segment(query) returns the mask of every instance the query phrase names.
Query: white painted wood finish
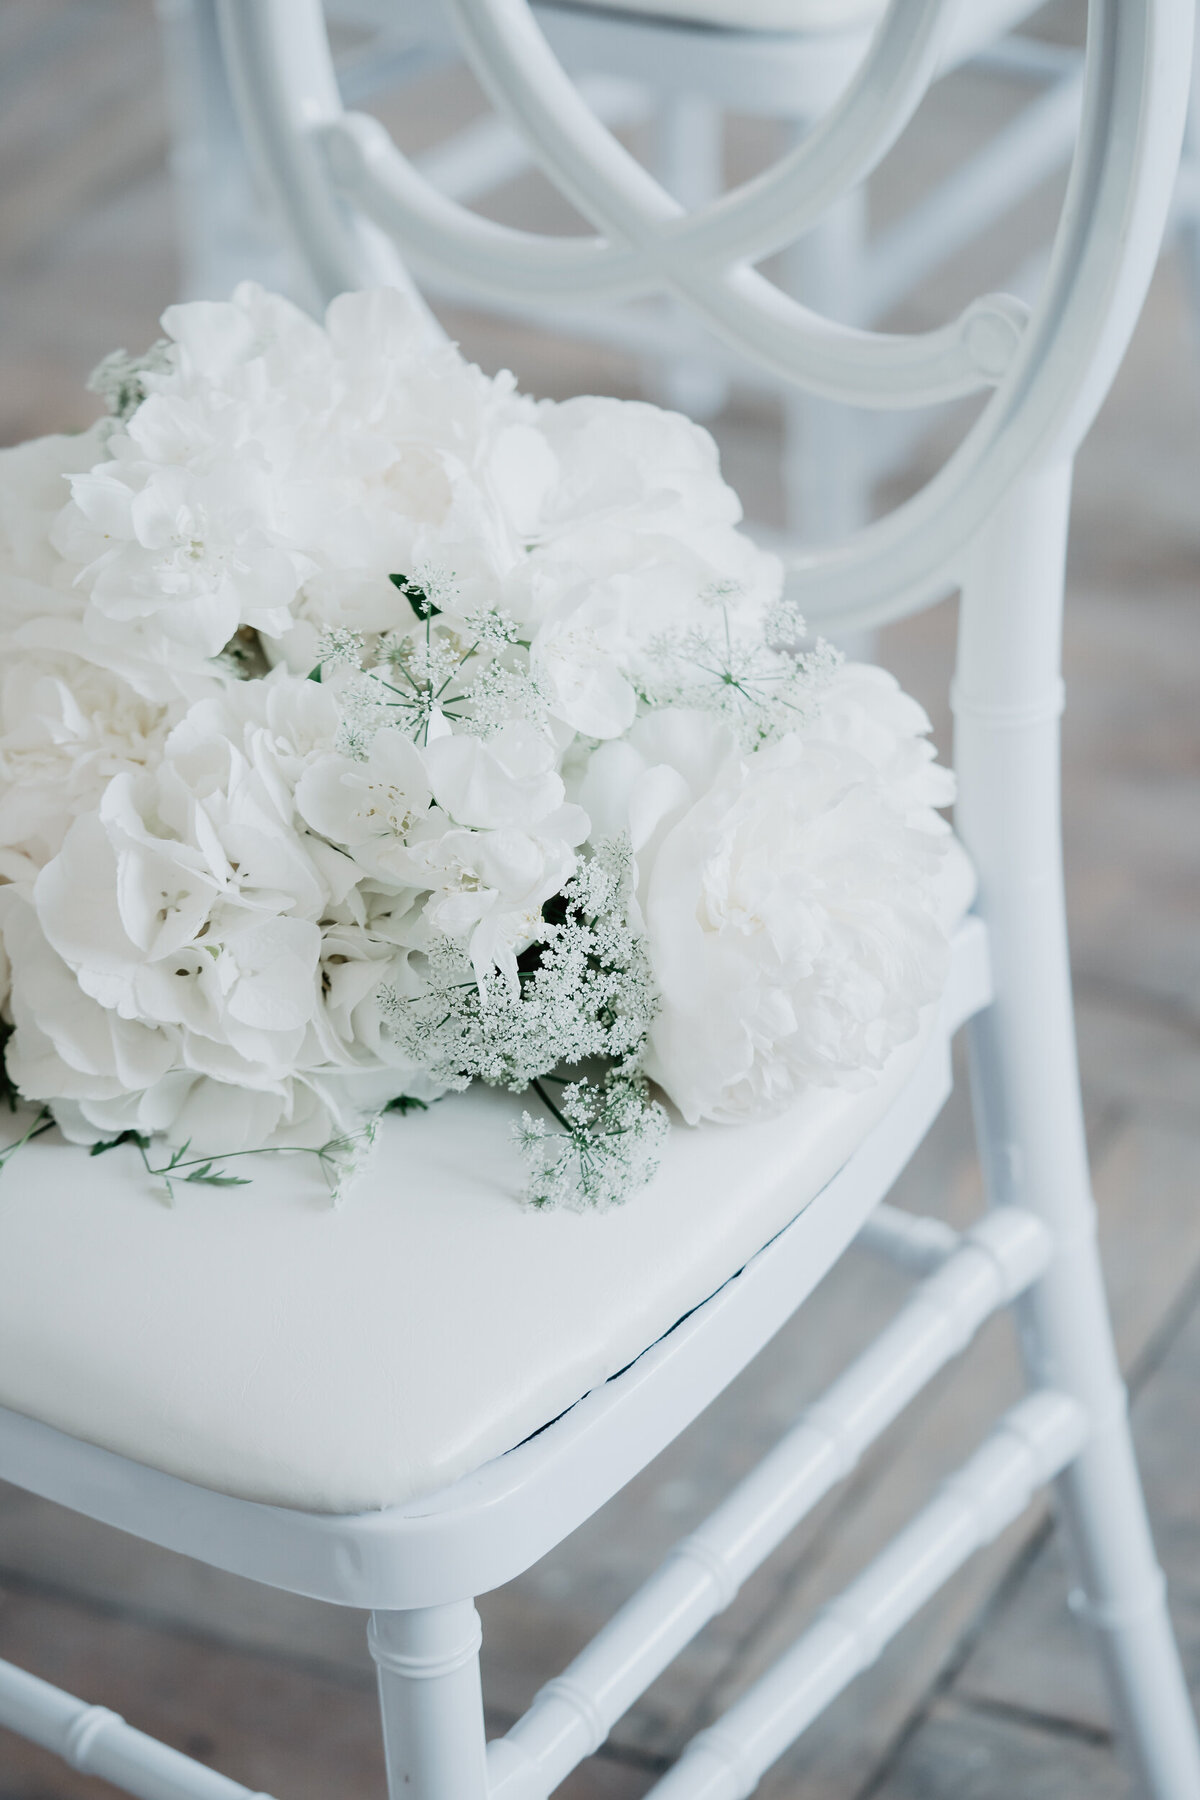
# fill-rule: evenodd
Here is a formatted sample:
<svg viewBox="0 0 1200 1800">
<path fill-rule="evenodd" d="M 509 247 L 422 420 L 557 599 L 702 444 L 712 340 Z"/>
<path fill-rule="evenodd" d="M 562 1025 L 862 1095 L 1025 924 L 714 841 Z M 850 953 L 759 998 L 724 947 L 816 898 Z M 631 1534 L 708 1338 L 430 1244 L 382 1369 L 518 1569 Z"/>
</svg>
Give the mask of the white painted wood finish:
<svg viewBox="0 0 1200 1800">
<path fill-rule="evenodd" d="M 196 1487 L 11 1414 L 0 1416 L 0 1471 L 16 1482 L 153 1540 L 294 1591 L 371 1606 L 393 1800 L 540 1800 L 600 1740 L 618 1714 L 993 1309 L 1018 1295 L 1031 1391 L 887 1549 L 656 1786 L 664 1800 L 730 1800 L 749 1794 L 767 1766 L 965 1558 L 1018 1513 L 1038 1484 L 1054 1478 L 1077 1572 L 1078 1609 L 1100 1638 L 1126 1748 L 1151 1800 L 1200 1800 L 1200 1755 L 1139 1489 L 1096 1255 L 1075 1061 L 1062 896 L 1058 802 L 1059 638 L 1071 456 L 1101 401 L 1133 327 L 1164 229 L 1188 98 L 1192 18 L 1187 0 L 1093 0 L 1082 129 L 1054 258 L 1033 316 L 1004 298 L 983 299 L 943 329 L 907 340 L 843 329 L 777 295 L 743 260 L 842 196 L 892 139 L 937 67 L 940 0 L 895 0 L 861 74 L 813 137 L 759 183 L 688 215 L 628 158 L 580 102 L 519 0 L 453 0 L 466 48 L 512 125 L 594 224 L 595 237 L 564 242 L 486 228 L 436 194 L 372 128 L 341 117 L 316 4 L 225 0 L 225 24 L 242 104 L 322 284 L 362 279 L 356 204 L 396 230 L 415 265 L 453 271 L 482 292 L 552 291 L 563 304 L 590 289 L 666 291 L 812 394 L 905 406 L 967 387 L 995 389 L 965 444 L 913 502 L 849 540 L 797 560 L 792 579 L 810 614 L 853 626 L 901 616 L 961 583 L 964 596 L 955 692 L 960 829 L 980 871 L 979 919 L 964 932 L 942 1021 L 902 1097 L 804 1213 L 672 1332 L 537 1436 L 449 1488 L 399 1508 L 345 1517 L 257 1505 Z M 946 1092 L 949 1034 L 969 1016 L 976 1113 L 993 1212 L 961 1239 L 881 1213 L 869 1241 L 925 1277 L 897 1319 L 485 1758 L 473 1595 L 525 1568 L 648 1462 L 751 1356 L 870 1218 Z M 42 1684 L 0 1667 L 5 1720 L 56 1748 L 117 1744 L 127 1764 L 102 1771 L 143 1796 L 243 1794 L 206 1771 L 161 1770 L 153 1748 Z"/>
</svg>

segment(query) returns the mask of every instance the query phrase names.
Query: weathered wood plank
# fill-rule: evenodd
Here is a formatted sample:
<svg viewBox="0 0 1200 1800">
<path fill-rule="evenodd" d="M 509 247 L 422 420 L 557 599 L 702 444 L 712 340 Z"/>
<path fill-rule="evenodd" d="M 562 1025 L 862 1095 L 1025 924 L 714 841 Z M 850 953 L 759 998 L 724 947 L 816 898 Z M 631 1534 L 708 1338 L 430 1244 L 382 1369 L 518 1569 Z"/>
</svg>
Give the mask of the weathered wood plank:
<svg viewBox="0 0 1200 1800">
<path fill-rule="evenodd" d="M 992 1621 L 956 1682 L 955 1695 L 967 1700 L 1021 1707 L 1099 1729 L 1108 1724 L 1107 1704 L 1087 1635 L 1066 1609 L 1067 1576 L 1058 1542 L 1045 1546 L 998 1617 Z M 1200 1313 L 1190 1315 L 1134 1406 L 1134 1429 L 1161 1561 L 1167 1573 L 1172 1611 L 1184 1659 L 1195 1691 L 1200 1692 L 1200 1439 Z M 1200 1141 L 1183 1139 L 1176 1148 L 1195 1191 L 1200 1187 Z"/>
<path fill-rule="evenodd" d="M 997 1717 L 942 1702 L 900 1756 L 896 1766 L 882 1785 L 872 1790 L 871 1800 L 1018 1800 L 1118 1800 L 1129 1800 L 1129 1779 L 1109 1747 L 1064 1734 L 1038 1730 L 1018 1720 Z"/>
<path fill-rule="evenodd" d="M 332 1795 L 365 1800 L 385 1791 L 377 1712 L 371 1685 L 338 1682 L 180 1632 L 155 1630 L 77 1603 L 9 1593 L 0 1607 L 0 1655 L 92 1702 L 109 1706 L 133 1723 L 251 1787 L 291 1800 L 329 1800 Z M 112 1792 L 105 1784 L 78 1776 L 8 1733 L 0 1733 L 0 1791 L 6 1800 L 88 1800 Z"/>
</svg>

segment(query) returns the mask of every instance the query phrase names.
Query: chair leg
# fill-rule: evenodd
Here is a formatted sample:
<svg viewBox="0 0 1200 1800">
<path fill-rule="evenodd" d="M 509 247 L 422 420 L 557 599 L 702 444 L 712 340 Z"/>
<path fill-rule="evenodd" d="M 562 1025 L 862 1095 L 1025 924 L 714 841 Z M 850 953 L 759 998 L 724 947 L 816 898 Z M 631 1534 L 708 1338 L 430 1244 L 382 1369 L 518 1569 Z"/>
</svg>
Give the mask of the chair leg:
<svg viewBox="0 0 1200 1800">
<path fill-rule="evenodd" d="M 1182 153 L 1180 186 L 1177 192 L 1178 222 L 1177 235 L 1190 311 L 1194 354 L 1200 354 L 1200 40 L 1194 48 L 1192 94 Z"/>
<path fill-rule="evenodd" d="M 784 395 L 784 494 L 786 527 L 789 535 L 807 542 L 827 542 L 849 535 L 868 521 L 870 499 L 863 463 L 863 420 L 859 410 L 790 388 Z M 805 306 L 842 324 L 858 324 L 865 275 L 866 193 L 861 187 L 843 196 L 783 258 L 784 284 Z"/>
<path fill-rule="evenodd" d="M 390 1800 L 485 1800 L 487 1789 L 485 1740 L 478 1658 L 481 1635 L 480 1621 L 472 1601 L 407 1611 L 372 1613 L 368 1634 L 369 1649 L 377 1665 L 381 1713 Z"/>
<path fill-rule="evenodd" d="M 225 299 L 241 279 L 256 279 L 269 288 L 311 299 L 287 246 L 284 229 L 261 188 L 239 126 L 220 47 L 215 0 L 161 0 L 158 9 L 164 57 L 172 142 L 171 165 L 180 248 L 181 299 Z"/>
<path fill-rule="evenodd" d="M 691 210 L 699 209 L 723 191 L 724 118 L 720 107 L 701 94 L 664 94 L 657 97 L 654 118 L 652 168 L 665 188 Z M 643 389 L 658 404 L 703 422 L 721 413 L 729 398 L 729 382 L 714 342 L 704 338 L 687 307 L 668 300 L 672 324 L 685 351 L 678 356 L 644 368 Z"/>
<path fill-rule="evenodd" d="M 1118 1369 L 1096 1244 L 1094 1206 L 1085 1181 L 1045 1196 L 1035 1146 L 1014 1109 L 1011 1059 L 1023 1054 L 1013 1022 L 982 1015 L 972 1034 L 973 1076 L 983 1156 L 1002 1179 L 991 1181 L 992 1201 L 1016 1197 L 1051 1221 L 1058 1247 L 1050 1271 L 1018 1305 L 1024 1353 L 1031 1382 L 1074 1394 L 1086 1404 L 1094 1424 L 1085 1448 L 1057 1480 L 1057 1502 L 1073 1575 L 1072 1609 L 1097 1635 L 1120 1735 L 1147 1794 L 1155 1800 L 1200 1800 L 1200 1761 L 1195 1722 L 1166 1608 L 1164 1579 L 1155 1554 L 1130 1435 L 1125 1391 Z M 1074 1063 L 1064 1058 L 1057 1072 L 1044 1065 L 1048 1093 L 1060 1098 L 1076 1082 Z"/>
<path fill-rule="evenodd" d="M 959 824 L 980 874 L 980 906 L 987 920 L 998 1000 L 971 1024 L 972 1084 L 981 1151 L 991 1202 L 1024 1205 L 1043 1217 L 1057 1245 L 1052 1265 L 1019 1306 L 1023 1348 L 1031 1381 L 1069 1393 L 1081 1402 L 1093 1424 L 1085 1448 L 1057 1481 L 1058 1498 L 1077 1584 L 1072 1604 L 1098 1635 L 1121 1735 L 1147 1795 L 1156 1800 L 1200 1800 L 1200 1759 L 1195 1722 L 1175 1646 L 1135 1463 L 1098 1256 L 1077 1069 L 1062 886 L 1058 792 L 1059 630 L 1070 470 L 1060 468 L 1029 482 L 1010 499 L 971 556 L 964 578 L 959 670 L 955 685 L 956 754 L 961 790 Z"/>
</svg>

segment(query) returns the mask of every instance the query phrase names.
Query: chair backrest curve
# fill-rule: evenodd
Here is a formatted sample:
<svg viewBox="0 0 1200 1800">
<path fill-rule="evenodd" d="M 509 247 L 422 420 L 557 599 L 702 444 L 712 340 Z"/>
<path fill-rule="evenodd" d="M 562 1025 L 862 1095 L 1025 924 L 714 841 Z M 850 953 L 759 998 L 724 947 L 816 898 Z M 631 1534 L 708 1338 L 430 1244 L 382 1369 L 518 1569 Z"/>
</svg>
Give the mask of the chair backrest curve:
<svg viewBox="0 0 1200 1800">
<path fill-rule="evenodd" d="M 874 168 L 911 116 L 935 74 L 952 0 L 893 0 L 854 79 L 804 141 L 768 172 L 691 214 L 666 193 L 591 112 L 543 36 L 525 0 L 446 0 L 466 56 L 541 168 L 592 222 L 595 235 L 564 239 L 513 230 L 487 221 L 432 189 L 375 121 L 342 111 L 319 0 L 220 0 L 224 41 L 243 122 L 318 285 L 326 294 L 375 282 L 405 280 L 403 265 L 447 275 L 482 299 L 540 294 L 565 308 L 660 291 L 692 307 L 720 336 L 788 381 L 825 396 L 874 407 L 910 407 L 993 388 L 982 413 L 944 465 L 915 496 L 853 537 L 792 559 L 790 586 L 810 618 L 848 629 L 879 624 L 919 609 L 958 584 L 963 556 L 1019 478 L 1073 455 L 1102 401 L 1132 333 L 1157 256 L 1187 111 L 1193 11 L 1187 0 L 1090 0 L 1082 122 L 1048 275 L 1032 314 L 1007 296 L 984 296 L 940 329 L 908 337 L 853 330 L 809 312 L 755 271 L 752 262 L 803 235 L 826 207 Z M 403 264 L 381 243 L 380 228 L 398 245 Z"/>
</svg>

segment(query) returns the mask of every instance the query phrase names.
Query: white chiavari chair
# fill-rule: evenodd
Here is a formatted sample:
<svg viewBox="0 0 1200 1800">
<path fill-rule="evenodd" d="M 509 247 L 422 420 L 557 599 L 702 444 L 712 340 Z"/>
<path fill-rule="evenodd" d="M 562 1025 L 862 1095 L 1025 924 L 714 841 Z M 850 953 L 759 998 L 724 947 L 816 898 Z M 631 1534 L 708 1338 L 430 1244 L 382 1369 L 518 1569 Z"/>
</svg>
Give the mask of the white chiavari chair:
<svg viewBox="0 0 1200 1800">
<path fill-rule="evenodd" d="M 828 628 L 872 628 L 962 589 L 955 709 L 959 833 L 979 875 L 976 910 L 961 920 L 941 1011 L 866 1094 L 813 1102 L 766 1126 L 679 1131 L 648 1194 L 605 1216 L 525 1217 L 501 1193 L 503 1096 L 468 1094 L 386 1144 L 378 1172 L 332 1232 L 288 1207 L 287 1184 L 236 1219 L 216 1203 L 162 1220 L 125 1193 L 119 1174 L 51 1144 L 0 1215 L 0 1475 L 155 1543 L 286 1590 L 370 1609 L 393 1800 L 529 1800 L 549 1794 L 904 1406 L 999 1307 L 1018 1306 L 1030 1390 L 888 1546 L 654 1786 L 655 1800 L 737 1800 L 969 1555 L 1052 1481 L 1075 1566 L 1075 1608 L 1095 1631 L 1126 1753 L 1153 1800 L 1200 1800 L 1200 1754 L 1142 1500 L 1097 1259 L 1076 1066 L 1062 894 L 1058 802 L 1059 635 L 1071 460 L 1124 351 L 1158 252 L 1183 132 L 1193 18 L 1186 0 L 1092 0 L 1083 124 L 1051 266 L 1035 309 L 993 294 L 919 337 L 879 336 L 820 318 L 766 282 L 753 265 L 807 229 L 884 155 L 930 83 L 947 20 L 942 0 L 894 0 L 857 75 L 807 138 L 764 177 L 691 213 L 671 198 L 587 111 L 521 0 L 451 0 L 464 48 L 496 104 L 593 226 L 592 235 L 550 240 L 486 222 L 433 191 L 372 121 L 342 112 L 317 0 L 226 0 L 223 23 L 242 112 L 318 285 L 330 292 L 396 273 L 378 234 L 392 233 L 414 271 L 447 273 L 471 292 L 562 305 L 664 291 L 777 376 L 834 401 L 903 408 L 971 393 L 989 395 L 959 447 L 919 495 L 856 536 L 796 559 L 791 578 L 810 618 Z M 857 1235 L 914 1272 L 915 1290 L 895 1319 L 501 1738 L 485 1746 L 473 1598 L 528 1568 L 627 1482 L 742 1368 Z M 146 1800 L 250 1800 L 246 1789 L 20 1670 L 0 1664 L 0 1721 Z M 965 1021 L 989 1211 L 963 1235 L 887 1208 L 883 1197 L 948 1092 L 950 1036 Z M 403 1155 L 404 1193 L 387 1171 Z"/>
</svg>

